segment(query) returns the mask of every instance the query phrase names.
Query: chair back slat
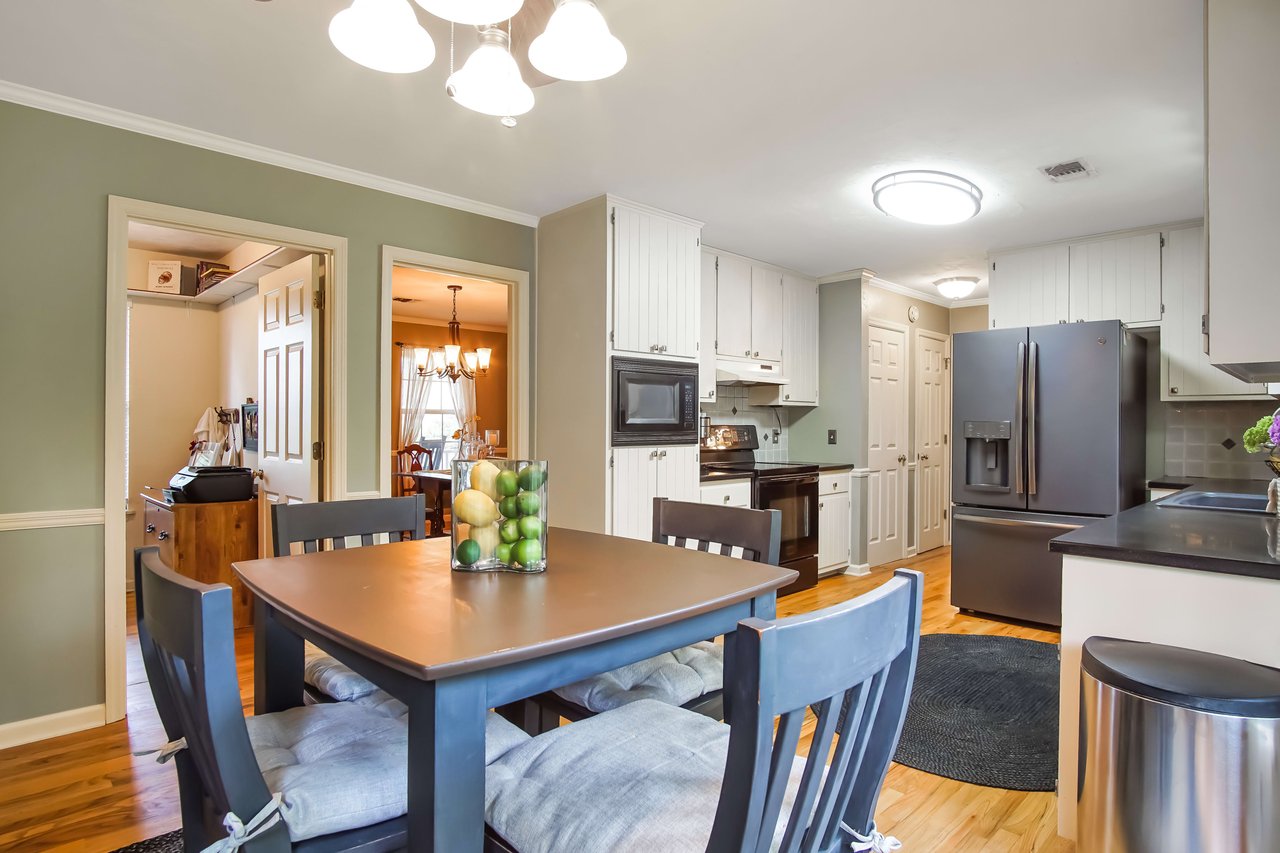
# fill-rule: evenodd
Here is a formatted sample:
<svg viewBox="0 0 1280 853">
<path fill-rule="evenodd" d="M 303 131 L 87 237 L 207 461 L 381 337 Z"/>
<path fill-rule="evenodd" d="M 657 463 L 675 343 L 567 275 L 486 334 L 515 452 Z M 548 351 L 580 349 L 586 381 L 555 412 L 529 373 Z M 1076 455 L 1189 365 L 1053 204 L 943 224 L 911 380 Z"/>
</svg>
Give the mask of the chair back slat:
<svg viewBox="0 0 1280 853">
<path fill-rule="evenodd" d="M 185 737 L 186 749 L 176 753 L 186 849 L 201 849 L 226 833 L 216 822 L 229 811 L 243 816 L 256 814 L 271 798 L 253 752 L 244 719 L 235 664 L 231 587 L 224 584 L 205 585 L 179 575 L 164 565 L 156 548 L 137 549 L 134 562 L 135 600 L 139 641 L 147 674 L 165 734 L 172 742 Z M 274 829 L 262 841 L 265 850 L 282 836 L 287 844 L 287 830 Z"/>
<path fill-rule="evenodd" d="M 791 778 L 801 719 L 812 705 L 818 721 L 781 840 L 780 853 L 829 853 L 850 847 L 853 832 L 869 833 L 875 805 L 905 718 L 918 649 L 924 578 L 917 572 L 898 570 L 894 578 L 867 594 L 820 611 L 769 622 L 755 618 L 743 620 L 735 633 L 736 677 L 725 686 L 734 710 L 720 801 L 707 850 L 711 853 L 762 853 L 769 850 L 782 817 L 781 810 Z M 824 655 L 821 667 L 808 666 L 815 649 L 839 649 L 839 655 Z"/>
<path fill-rule="evenodd" d="M 781 530 L 781 513 L 777 510 L 760 510 L 677 501 L 659 497 L 654 499 L 652 542 L 687 547 L 690 542 L 697 542 L 697 550 L 732 557 L 734 549 L 739 549 L 743 559 L 777 565 L 780 558 Z"/>
<path fill-rule="evenodd" d="M 362 546 L 374 545 L 377 535 L 386 535 L 389 541 L 418 540 L 425 538 L 425 497 L 418 493 L 407 497 L 291 504 L 276 504 L 271 507 L 274 556 L 287 556 L 295 543 L 301 543 L 304 553 L 311 553 L 328 548 L 338 550 L 349 547 L 348 537 L 359 537 Z"/>
</svg>

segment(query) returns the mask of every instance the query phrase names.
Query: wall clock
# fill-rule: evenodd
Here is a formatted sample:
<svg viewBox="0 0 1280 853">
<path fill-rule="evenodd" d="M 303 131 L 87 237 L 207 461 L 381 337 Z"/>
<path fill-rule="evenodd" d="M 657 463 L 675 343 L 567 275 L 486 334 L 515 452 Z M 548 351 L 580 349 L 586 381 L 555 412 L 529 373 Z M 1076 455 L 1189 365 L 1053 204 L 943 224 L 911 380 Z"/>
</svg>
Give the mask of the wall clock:
<svg viewBox="0 0 1280 853">
<path fill-rule="evenodd" d="M 917 323 L 919 316 L 919 308 L 915 305 L 911 305 L 908 310 L 908 318 L 911 323 Z"/>
</svg>

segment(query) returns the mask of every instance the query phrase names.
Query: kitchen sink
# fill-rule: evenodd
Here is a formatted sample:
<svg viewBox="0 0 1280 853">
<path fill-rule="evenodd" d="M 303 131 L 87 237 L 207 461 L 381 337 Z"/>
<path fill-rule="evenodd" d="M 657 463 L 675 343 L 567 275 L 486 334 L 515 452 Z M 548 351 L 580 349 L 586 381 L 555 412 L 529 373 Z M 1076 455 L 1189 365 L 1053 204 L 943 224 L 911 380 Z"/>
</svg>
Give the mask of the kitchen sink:
<svg viewBox="0 0 1280 853">
<path fill-rule="evenodd" d="M 1266 494 L 1251 494 L 1205 491 L 1186 490 L 1158 502 L 1158 506 L 1172 508 L 1199 509 L 1266 514 L 1267 498 Z"/>
</svg>

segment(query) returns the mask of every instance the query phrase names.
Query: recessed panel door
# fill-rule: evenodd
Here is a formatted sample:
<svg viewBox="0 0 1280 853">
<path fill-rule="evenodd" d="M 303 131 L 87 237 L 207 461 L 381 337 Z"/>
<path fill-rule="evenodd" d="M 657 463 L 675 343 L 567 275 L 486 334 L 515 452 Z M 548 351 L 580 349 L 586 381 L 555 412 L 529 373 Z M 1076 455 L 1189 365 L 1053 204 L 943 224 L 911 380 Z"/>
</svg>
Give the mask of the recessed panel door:
<svg viewBox="0 0 1280 853">
<path fill-rule="evenodd" d="M 917 464 L 917 499 L 918 551 L 923 552 L 943 546 L 945 538 L 944 512 L 948 503 L 946 476 L 947 446 L 944 442 L 946 422 L 947 374 L 945 367 L 947 344 L 945 336 L 928 334 L 922 331 L 916 335 L 915 352 L 915 457 Z"/>
<path fill-rule="evenodd" d="M 869 325 L 868 330 L 868 479 L 867 546 L 868 562 L 878 565 L 904 556 L 905 479 L 908 435 L 906 419 L 906 334 L 904 330 Z"/>
</svg>

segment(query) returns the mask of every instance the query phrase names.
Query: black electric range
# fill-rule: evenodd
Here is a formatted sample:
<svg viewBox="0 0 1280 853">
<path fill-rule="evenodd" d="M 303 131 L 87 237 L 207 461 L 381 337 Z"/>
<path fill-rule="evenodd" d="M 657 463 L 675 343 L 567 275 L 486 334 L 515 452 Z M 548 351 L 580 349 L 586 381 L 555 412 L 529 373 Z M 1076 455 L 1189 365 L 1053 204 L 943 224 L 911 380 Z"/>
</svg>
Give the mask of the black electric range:
<svg viewBox="0 0 1280 853">
<path fill-rule="evenodd" d="M 702 482 L 750 476 L 752 483 L 751 507 L 757 509 L 778 509 L 781 513 L 780 565 L 798 571 L 799 579 L 778 591 L 783 596 L 816 585 L 818 573 L 818 464 L 756 461 L 754 452 L 760 447 L 755 425 L 711 425 L 701 447 L 700 454 Z"/>
</svg>

